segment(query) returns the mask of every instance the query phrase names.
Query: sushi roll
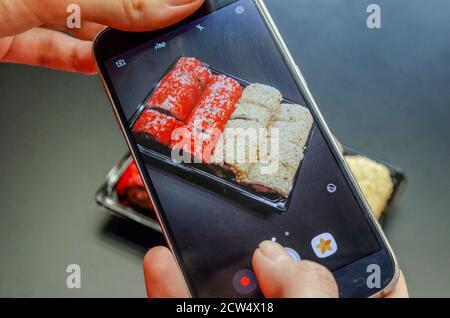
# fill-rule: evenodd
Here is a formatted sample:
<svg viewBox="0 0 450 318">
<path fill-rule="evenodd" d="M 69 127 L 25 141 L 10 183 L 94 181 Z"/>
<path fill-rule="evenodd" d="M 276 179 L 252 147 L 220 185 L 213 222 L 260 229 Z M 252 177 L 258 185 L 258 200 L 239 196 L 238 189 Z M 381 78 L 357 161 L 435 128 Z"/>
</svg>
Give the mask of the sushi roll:
<svg viewBox="0 0 450 318">
<path fill-rule="evenodd" d="M 277 113 L 272 117 L 268 127 L 269 138 L 267 147 L 259 147 L 259 162 L 251 168 L 248 174 L 242 182 L 250 186 L 259 192 L 263 192 L 276 193 L 282 196 L 287 197 L 293 185 L 294 177 L 304 155 L 304 150 L 313 123 L 312 116 L 306 108 L 296 105 L 283 104 Z M 276 142 L 278 147 L 274 147 L 274 142 Z"/>
<path fill-rule="evenodd" d="M 120 177 L 120 178 L 115 187 L 116 192 L 120 203 L 124 205 L 129 207 L 147 211 L 154 211 L 154 208 L 152 204 L 149 196 L 145 188 L 144 184 L 137 167 L 135 162 L 133 160 Z"/>
<path fill-rule="evenodd" d="M 211 75 L 210 70 L 198 60 L 194 58 L 184 58 L 179 60 L 175 66 L 161 81 L 154 91 L 152 95 L 147 102 L 147 106 L 151 108 L 157 109 L 161 112 L 172 116 L 181 121 L 185 121 L 196 104 L 209 80 Z"/>
<path fill-rule="evenodd" d="M 302 120 L 302 118 L 306 116 L 306 117 L 310 116 L 309 111 L 306 107 L 295 104 L 292 104 L 282 103 L 278 112 L 272 117 L 272 121 L 298 122 Z"/>
<path fill-rule="evenodd" d="M 213 75 L 198 102 L 197 106 L 192 111 L 192 112 L 186 121 L 186 126 L 193 127 L 198 130 L 203 131 L 214 129 L 223 130 L 231 114 L 234 110 L 236 104 L 242 93 L 242 88 L 238 82 L 231 78 L 223 75 Z"/>
<path fill-rule="evenodd" d="M 189 163 L 210 163 L 215 148 L 222 134 L 221 130 L 209 130 L 204 132 L 189 126 L 182 126 L 182 137 L 178 136 L 172 141 L 171 148 L 175 151 L 182 151 L 186 155 L 185 159 L 189 160 Z"/>
<path fill-rule="evenodd" d="M 262 163 L 258 163 L 251 168 L 248 174 L 242 182 L 247 184 L 258 192 L 269 193 L 277 193 L 287 198 L 292 187 L 293 180 L 295 173 L 295 169 L 294 171 L 286 166 L 280 165 L 275 173 L 271 173 L 267 174 L 262 173 L 263 169 L 266 165 Z"/>
<path fill-rule="evenodd" d="M 235 110 L 231 115 L 231 119 L 237 119 L 254 120 L 266 127 L 269 122 L 271 115 L 265 107 L 254 104 L 244 103 L 237 103 Z"/>
<path fill-rule="evenodd" d="M 215 146 L 222 132 L 242 93 L 242 89 L 238 82 L 224 75 L 213 75 L 198 102 L 183 126 L 189 133 L 191 137 L 191 142 L 182 144 L 182 149 L 192 154 L 195 158 L 195 162 L 202 162 L 209 163 Z M 179 149 L 178 141 L 173 146 Z"/>
<path fill-rule="evenodd" d="M 266 108 L 268 112 L 272 114 L 278 112 L 282 98 L 281 93 L 276 89 L 272 87 L 260 84 L 251 84 L 245 88 L 240 99 L 240 103 L 247 103 L 259 105 Z"/>
<path fill-rule="evenodd" d="M 282 121 L 271 121 L 269 132 L 270 132 L 272 128 L 278 129 L 280 138 L 281 140 L 285 140 L 297 145 L 304 147 L 306 144 L 310 131 L 312 127 L 313 121 L 311 114 L 307 110 L 299 119 L 299 120 L 294 122 Z"/>
<path fill-rule="evenodd" d="M 277 193 L 285 197 L 287 197 L 291 188 L 294 177 L 298 167 L 303 157 L 303 150 L 301 147 L 286 140 L 280 139 L 270 139 L 270 148 L 266 149 L 267 153 L 262 153 L 263 150 L 260 147 L 259 158 L 259 162 L 251 168 L 248 175 L 241 181 L 249 185 L 257 191 L 262 192 Z M 274 142 L 278 142 L 278 147 L 273 147 Z"/>
<path fill-rule="evenodd" d="M 376 218 L 380 218 L 389 200 L 392 196 L 394 190 L 394 186 L 392 180 L 389 169 L 385 166 L 366 157 L 355 155 L 357 156 L 347 156 L 345 157 L 350 169 L 353 174 Z"/>
<path fill-rule="evenodd" d="M 250 170 L 258 161 L 258 145 L 259 129 L 265 127 L 256 121 L 237 119 L 231 119 L 227 125 L 215 148 L 211 162 L 222 167 L 224 169 L 232 172 L 236 181 L 244 180 Z"/>
<path fill-rule="evenodd" d="M 204 86 L 206 86 L 208 82 L 211 75 L 211 73 L 208 67 L 199 60 L 195 58 L 189 57 L 181 57 L 178 61 L 175 67 L 185 70 L 186 72 L 194 74 L 199 82 Z"/>
<path fill-rule="evenodd" d="M 275 139 L 270 141 L 270 144 L 274 142 L 278 142 L 277 152 L 275 148 L 271 145 L 265 149 L 267 153 L 262 153 L 262 149 L 260 149 L 259 156 L 261 163 L 268 163 L 276 161 L 280 165 L 286 166 L 288 168 L 295 170 L 297 169 L 300 163 L 303 158 L 303 149 L 298 145 L 292 143 L 286 140 L 280 139 Z"/>
<path fill-rule="evenodd" d="M 161 113 L 153 109 L 146 108 L 141 114 L 138 119 L 133 126 L 132 130 L 134 134 L 139 134 L 143 135 L 146 139 L 154 139 L 159 142 L 167 146 L 171 143 L 172 135 L 173 130 L 182 126 L 183 123 L 174 118 Z"/>
</svg>

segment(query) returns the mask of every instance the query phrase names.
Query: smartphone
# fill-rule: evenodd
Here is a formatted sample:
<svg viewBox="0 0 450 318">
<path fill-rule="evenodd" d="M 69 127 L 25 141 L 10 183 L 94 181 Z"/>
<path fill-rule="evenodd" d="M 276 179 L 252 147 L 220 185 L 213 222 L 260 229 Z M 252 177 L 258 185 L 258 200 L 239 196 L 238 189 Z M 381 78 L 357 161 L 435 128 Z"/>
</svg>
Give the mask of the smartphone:
<svg viewBox="0 0 450 318">
<path fill-rule="evenodd" d="M 273 240 L 282 244 L 294 259 L 319 262 L 331 270 L 338 284 L 340 297 L 366 297 L 381 296 L 394 286 L 399 274 L 395 258 L 389 245 L 342 157 L 341 153 L 314 100 L 303 77 L 262 0 L 208 0 L 197 13 L 176 25 L 152 32 L 132 33 L 109 29 L 102 32 L 95 40 L 94 53 L 103 82 L 121 128 L 150 195 L 163 231 L 193 297 L 262 297 L 251 265 L 252 254 L 262 240 Z M 228 141 L 243 135 L 245 143 L 229 147 Z M 270 141 L 263 147 L 261 130 Z M 244 155 L 236 159 L 228 154 Z M 228 131 L 238 132 L 230 138 Z M 250 142 L 257 135 L 258 143 Z"/>
</svg>

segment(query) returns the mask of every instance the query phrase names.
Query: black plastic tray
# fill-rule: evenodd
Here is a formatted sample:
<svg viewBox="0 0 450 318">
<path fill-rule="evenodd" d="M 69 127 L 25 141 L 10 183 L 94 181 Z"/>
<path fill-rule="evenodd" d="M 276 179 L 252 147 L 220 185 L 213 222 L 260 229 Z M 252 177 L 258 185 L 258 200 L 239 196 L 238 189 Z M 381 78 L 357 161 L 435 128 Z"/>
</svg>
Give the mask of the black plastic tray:
<svg viewBox="0 0 450 318">
<path fill-rule="evenodd" d="M 178 163 L 173 161 L 170 155 L 170 149 L 154 141 L 135 135 L 135 139 L 141 152 L 146 160 L 153 165 L 181 177 L 203 185 L 208 188 L 252 209 L 257 209 L 269 212 L 277 211 L 282 213 L 287 210 L 293 190 L 292 188 L 288 197 L 283 197 L 275 193 L 266 193 L 258 192 L 250 187 L 218 175 L 216 170 L 206 164 L 194 164 Z M 162 76 L 158 83 L 153 87 L 131 118 L 129 123 L 131 129 L 143 111 L 148 100 L 165 75 L 175 66 L 179 59 L 179 57 L 168 69 Z M 235 76 L 228 74 L 206 64 L 213 74 L 220 75 L 224 75 L 237 81 L 244 88 L 251 84 L 250 83 Z M 283 98 L 281 103 L 300 104 L 288 99 Z M 305 155 L 307 150 L 313 127 L 312 127 L 305 146 Z M 300 169 L 303 161 L 302 159 L 297 169 L 293 181 L 297 178 Z"/>
<path fill-rule="evenodd" d="M 120 203 L 115 188 L 118 181 L 129 165 L 132 161 L 131 155 L 127 154 L 124 158 L 120 160 L 116 166 L 112 168 L 107 175 L 105 183 L 98 190 L 95 197 L 98 204 L 102 206 L 115 215 L 128 220 L 139 223 L 155 231 L 161 232 L 160 227 L 152 210 L 141 211 L 131 208 Z M 379 222 L 384 225 L 389 217 L 406 185 L 406 179 L 405 175 L 401 169 L 391 164 L 378 160 L 371 159 L 382 164 L 388 168 L 393 182 L 394 189 L 391 197 L 388 202 Z M 357 155 L 366 156 L 357 151 L 344 147 L 344 156 Z"/>
</svg>

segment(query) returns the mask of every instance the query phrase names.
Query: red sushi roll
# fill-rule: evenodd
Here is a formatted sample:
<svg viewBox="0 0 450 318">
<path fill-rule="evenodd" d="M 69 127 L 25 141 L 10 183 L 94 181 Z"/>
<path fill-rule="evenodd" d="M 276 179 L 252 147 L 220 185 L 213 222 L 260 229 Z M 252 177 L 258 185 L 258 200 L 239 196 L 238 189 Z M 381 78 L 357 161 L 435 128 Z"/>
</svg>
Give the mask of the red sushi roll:
<svg viewBox="0 0 450 318">
<path fill-rule="evenodd" d="M 193 58 L 184 57 L 179 60 L 175 66 L 161 81 L 150 98 L 147 103 L 149 107 L 157 109 L 174 117 L 184 122 L 197 103 L 211 75 L 210 70 L 197 59 Z"/>
<path fill-rule="evenodd" d="M 142 113 L 134 125 L 132 129 L 133 133 L 143 134 L 147 138 L 153 138 L 159 142 L 163 144 L 168 146 L 171 142 L 171 138 L 173 130 L 183 125 L 183 123 L 174 118 L 164 114 L 160 113 L 154 109 L 150 109 L 146 108 Z"/>
<path fill-rule="evenodd" d="M 134 161 L 132 161 L 121 176 L 115 187 L 115 189 L 119 199 L 119 202 L 123 205 L 144 210 L 154 210 L 153 206 L 146 190 L 142 179 L 140 175 L 137 167 Z"/>
<path fill-rule="evenodd" d="M 183 57 L 178 60 L 178 61 L 176 65 L 177 68 L 180 68 L 190 73 L 193 73 L 196 77 L 199 82 L 204 86 L 208 83 L 211 73 L 209 69 L 199 60 L 195 58 L 189 57 Z"/>
<path fill-rule="evenodd" d="M 212 75 L 208 84 L 198 102 L 197 106 L 192 111 L 186 122 L 186 126 L 193 127 L 201 131 L 205 131 L 209 129 L 216 129 L 223 130 L 229 118 L 234 110 L 235 106 L 242 94 L 242 88 L 238 82 L 231 78 L 223 75 Z"/>
<path fill-rule="evenodd" d="M 186 153 L 191 154 L 185 159 L 189 158 L 189 163 L 209 163 L 212 156 L 215 147 L 222 134 L 222 133 L 219 129 L 208 130 L 208 132 L 203 132 L 198 130 L 193 127 L 184 126 L 179 134 L 174 134 L 176 135 L 172 144 L 172 148 L 179 149 Z"/>
<path fill-rule="evenodd" d="M 183 127 L 187 132 L 189 140 L 174 141 L 173 147 L 179 148 L 192 154 L 197 162 L 209 162 L 214 148 L 218 141 L 229 118 L 234 110 L 235 106 L 242 94 L 242 88 L 239 83 L 229 77 L 222 75 L 212 75 L 209 82 L 198 103 L 187 120 Z M 184 135 L 182 139 L 188 139 Z"/>
</svg>

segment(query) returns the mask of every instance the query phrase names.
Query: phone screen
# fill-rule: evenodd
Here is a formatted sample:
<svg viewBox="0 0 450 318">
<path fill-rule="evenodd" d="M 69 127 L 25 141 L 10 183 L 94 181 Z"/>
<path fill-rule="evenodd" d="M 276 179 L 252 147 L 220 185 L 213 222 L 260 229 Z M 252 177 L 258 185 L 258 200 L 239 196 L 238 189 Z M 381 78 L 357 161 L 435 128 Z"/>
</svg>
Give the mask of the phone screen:
<svg viewBox="0 0 450 318">
<path fill-rule="evenodd" d="M 253 1 L 241 0 L 228 5 L 106 61 L 104 65 L 121 109 L 138 150 L 138 156 L 150 178 L 161 209 L 160 213 L 192 292 L 195 296 L 254 297 L 260 294 L 251 266 L 252 254 L 262 240 L 274 240 L 286 247 L 293 258 L 313 260 L 334 271 L 383 249 L 381 243 L 319 128 L 280 51 Z"/>
</svg>

